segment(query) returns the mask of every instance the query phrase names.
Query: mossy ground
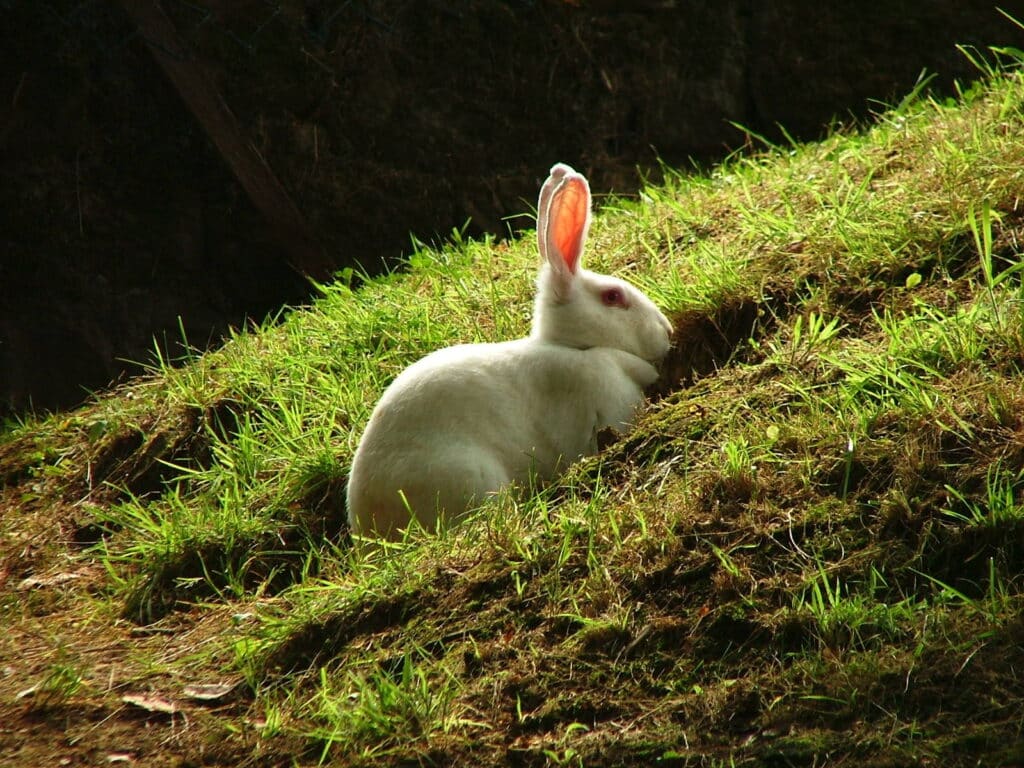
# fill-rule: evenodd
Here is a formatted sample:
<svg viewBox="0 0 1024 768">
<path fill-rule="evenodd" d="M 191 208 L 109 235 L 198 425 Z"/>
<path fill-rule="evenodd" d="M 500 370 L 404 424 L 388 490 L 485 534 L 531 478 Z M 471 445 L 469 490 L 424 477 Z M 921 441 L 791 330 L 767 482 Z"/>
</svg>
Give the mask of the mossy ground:
<svg viewBox="0 0 1024 768">
<path fill-rule="evenodd" d="M 610 200 L 592 228 L 590 267 L 624 273 L 642 285 L 675 321 L 678 342 L 637 431 L 574 467 L 555 486 L 493 500 L 475 519 L 439 537 L 417 537 L 377 559 L 352 554 L 344 527 L 343 486 L 354 443 L 378 394 L 399 369 L 430 349 L 457 341 L 509 339 L 527 329 L 535 254 L 531 243 L 462 242 L 414 256 L 409 271 L 352 288 L 329 284 L 315 305 L 239 335 L 218 352 L 167 365 L 73 412 L 11 425 L 0 441 L 0 660 L 0 757 L 11 764 L 278 765 L 1015 765 L 1024 763 L 1024 625 L 1021 590 L 1024 565 L 1024 215 L 1024 79 L 998 70 L 953 104 L 912 98 L 865 130 L 730 160 L 707 176 L 676 176 L 630 200 Z"/>
</svg>

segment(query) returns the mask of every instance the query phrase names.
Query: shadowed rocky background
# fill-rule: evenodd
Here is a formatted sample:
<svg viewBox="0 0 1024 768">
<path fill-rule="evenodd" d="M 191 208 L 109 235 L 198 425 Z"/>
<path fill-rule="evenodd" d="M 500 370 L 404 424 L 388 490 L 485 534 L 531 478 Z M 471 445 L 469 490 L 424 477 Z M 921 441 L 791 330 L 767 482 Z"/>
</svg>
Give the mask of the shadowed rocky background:
<svg viewBox="0 0 1024 768">
<path fill-rule="evenodd" d="M 182 328 L 191 346 L 212 345 L 227 329 L 312 296 L 308 274 L 320 279 L 355 264 L 373 271 L 407 251 L 411 236 L 431 240 L 470 220 L 471 235 L 524 226 L 539 183 L 555 160 L 567 161 L 589 175 L 596 191 L 635 191 L 639 171 L 656 179 L 659 158 L 673 167 L 716 160 L 747 140 L 733 122 L 767 137 L 817 138 L 831 121 L 865 118 L 875 100 L 892 102 L 908 94 L 924 71 L 936 74 L 929 87 L 945 95 L 979 74 L 956 44 L 986 49 L 992 45 L 1024 47 L 1024 33 L 987 0 L 862 2 L 638 1 L 228 0 L 0 0 L 0 413 L 68 407 L 151 357 L 155 339 L 175 355 Z M 1024 1 L 999 6 L 1016 18 L 1024 18 Z"/>
</svg>

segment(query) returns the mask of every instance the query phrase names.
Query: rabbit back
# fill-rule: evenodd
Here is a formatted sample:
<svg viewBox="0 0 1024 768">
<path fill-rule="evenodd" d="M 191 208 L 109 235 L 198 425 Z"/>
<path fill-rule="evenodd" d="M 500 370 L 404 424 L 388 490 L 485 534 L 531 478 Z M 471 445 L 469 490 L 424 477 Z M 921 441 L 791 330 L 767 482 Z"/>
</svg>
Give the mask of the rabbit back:
<svg viewBox="0 0 1024 768">
<path fill-rule="evenodd" d="M 354 533 L 393 537 L 408 525 L 413 515 L 424 528 L 435 528 L 441 518 L 453 519 L 510 483 L 527 483 L 532 475 L 549 479 L 570 461 L 596 451 L 596 434 L 607 426 L 622 432 L 630 425 L 643 397 L 643 388 L 657 377 L 653 365 L 631 354 L 612 348 L 568 349 L 533 338 L 494 344 L 459 345 L 434 352 L 403 371 L 388 388 L 372 414 L 354 458 L 348 486 L 348 515 Z"/>
</svg>

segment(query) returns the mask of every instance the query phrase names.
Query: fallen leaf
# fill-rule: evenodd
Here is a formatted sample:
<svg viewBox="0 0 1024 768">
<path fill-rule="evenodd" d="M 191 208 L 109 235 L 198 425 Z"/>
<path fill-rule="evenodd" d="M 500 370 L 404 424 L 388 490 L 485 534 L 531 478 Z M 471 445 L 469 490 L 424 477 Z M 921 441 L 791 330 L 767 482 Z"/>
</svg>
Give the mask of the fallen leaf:
<svg viewBox="0 0 1024 768">
<path fill-rule="evenodd" d="M 122 697 L 122 701 L 126 703 L 143 709 L 147 711 L 168 714 L 174 714 L 180 711 L 179 706 L 175 703 L 166 699 L 155 696 L 140 694 L 129 694 Z"/>
<path fill-rule="evenodd" d="M 66 572 L 56 574 L 46 577 L 27 577 L 20 582 L 17 587 L 17 591 L 25 591 L 36 588 L 56 586 L 82 577 L 82 574 Z"/>
<path fill-rule="evenodd" d="M 39 688 L 39 684 L 38 683 L 28 688 L 22 690 L 17 693 L 15 697 L 16 701 L 33 696 L 38 692 Z"/>
<path fill-rule="evenodd" d="M 237 688 L 238 682 L 233 683 L 199 684 L 186 685 L 183 690 L 185 696 L 191 699 L 206 702 L 212 702 L 219 701 L 225 698 Z"/>
</svg>

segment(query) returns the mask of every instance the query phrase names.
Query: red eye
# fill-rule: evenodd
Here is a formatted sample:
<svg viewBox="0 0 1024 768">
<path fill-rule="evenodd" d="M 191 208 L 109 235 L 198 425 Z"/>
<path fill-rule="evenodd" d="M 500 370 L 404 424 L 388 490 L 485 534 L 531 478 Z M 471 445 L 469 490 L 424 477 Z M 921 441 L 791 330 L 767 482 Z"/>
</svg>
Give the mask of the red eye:
<svg viewBox="0 0 1024 768">
<path fill-rule="evenodd" d="M 602 302 L 607 306 L 612 307 L 617 307 L 626 308 L 626 301 L 624 293 L 621 288 L 614 287 L 604 289 L 601 293 Z"/>
</svg>

